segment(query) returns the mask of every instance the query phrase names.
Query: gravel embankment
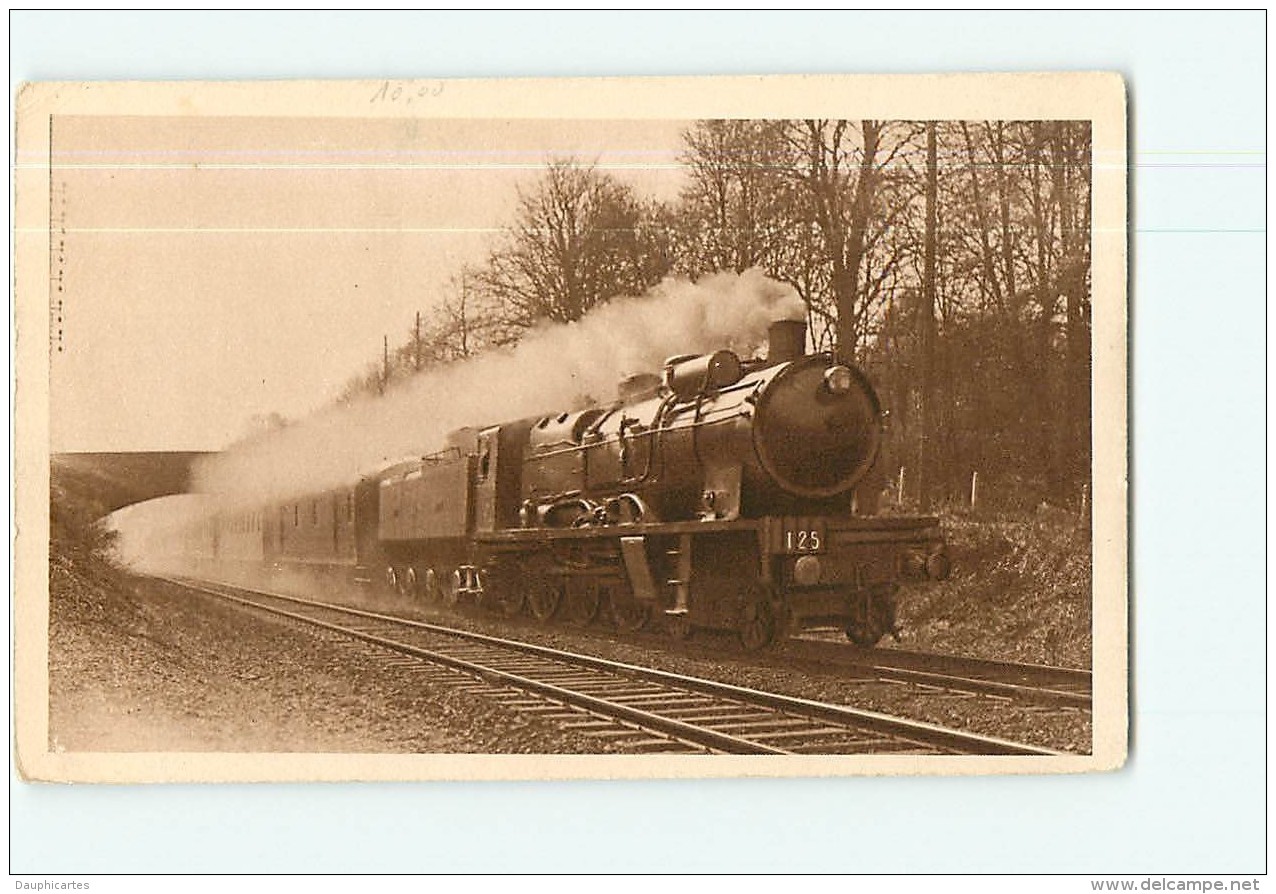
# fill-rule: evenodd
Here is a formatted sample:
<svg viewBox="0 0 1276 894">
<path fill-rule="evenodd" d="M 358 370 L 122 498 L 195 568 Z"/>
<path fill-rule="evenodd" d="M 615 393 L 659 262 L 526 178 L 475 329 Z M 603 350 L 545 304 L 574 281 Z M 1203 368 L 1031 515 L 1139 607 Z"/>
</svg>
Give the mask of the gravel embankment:
<svg viewBox="0 0 1276 894">
<path fill-rule="evenodd" d="M 286 621 L 265 618 L 149 579 L 129 579 L 107 603 L 79 616 L 57 613 L 51 632 L 51 746 L 66 750 L 551 753 L 606 752 L 603 742 L 567 731 L 376 660 L 364 647 L 318 638 Z M 365 607 L 631 663 L 881 712 L 1063 750 L 1086 752 L 1090 747 L 1090 715 L 1080 712 L 1045 711 L 1007 702 L 922 691 L 912 687 L 857 679 L 843 668 L 806 657 L 799 642 L 758 655 L 742 655 L 727 634 L 699 634 L 688 643 L 674 643 L 655 633 L 622 636 L 600 621 L 590 628 L 548 627 L 524 618 L 504 619 L 470 608 L 455 610 L 405 599 L 347 598 Z"/>
<path fill-rule="evenodd" d="M 385 666 L 361 647 L 322 640 L 288 623 L 261 617 L 148 580 L 121 578 L 53 601 L 50 635 L 50 748 L 65 751 L 180 751 L 418 753 L 588 753 L 608 750 L 602 742 L 564 731 L 471 694 L 426 682 L 408 669 Z"/>
</svg>

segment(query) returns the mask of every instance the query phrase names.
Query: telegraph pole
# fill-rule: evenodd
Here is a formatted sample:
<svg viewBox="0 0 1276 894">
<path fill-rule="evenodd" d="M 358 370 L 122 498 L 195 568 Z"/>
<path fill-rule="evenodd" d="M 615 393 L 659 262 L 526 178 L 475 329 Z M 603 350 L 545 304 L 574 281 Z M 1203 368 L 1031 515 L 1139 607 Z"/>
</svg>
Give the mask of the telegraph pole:
<svg viewBox="0 0 1276 894">
<path fill-rule="evenodd" d="M 919 308 L 920 348 L 921 410 L 917 494 L 920 511 L 926 511 L 930 508 L 935 487 L 934 477 L 935 464 L 932 451 L 935 422 L 934 391 L 935 309 L 936 304 L 937 154 L 936 123 L 930 122 L 926 126 L 927 142 L 927 173 L 925 197 L 924 269 L 921 307 Z"/>
<path fill-rule="evenodd" d="M 421 368 L 421 314 L 417 310 L 415 318 L 413 341 L 413 360 L 414 370 L 419 371 Z"/>
<path fill-rule="evenodd" d="M 388 341 L 388 335 L 383 335 L 383 361 L 381 381 L 381 391 L 383 394 L 388 385 L 389 377 L 389 364 Z"/>
</svg>

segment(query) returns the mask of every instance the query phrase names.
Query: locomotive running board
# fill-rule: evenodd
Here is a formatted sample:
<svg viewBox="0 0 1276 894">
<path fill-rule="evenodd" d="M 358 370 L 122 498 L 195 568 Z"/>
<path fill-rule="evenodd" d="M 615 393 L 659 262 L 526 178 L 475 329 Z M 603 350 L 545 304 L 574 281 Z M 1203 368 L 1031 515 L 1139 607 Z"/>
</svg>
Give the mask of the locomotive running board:
<svg viewBox="0 0 1276 894">
<path fill-rule="evenodd" d="M 635 598 L 642 602 L 653 603 L 657 601 L 659 592 L 649 566 L 644 536 L 622 536 L 620 539 L 622 556 Z"/>
</svg>

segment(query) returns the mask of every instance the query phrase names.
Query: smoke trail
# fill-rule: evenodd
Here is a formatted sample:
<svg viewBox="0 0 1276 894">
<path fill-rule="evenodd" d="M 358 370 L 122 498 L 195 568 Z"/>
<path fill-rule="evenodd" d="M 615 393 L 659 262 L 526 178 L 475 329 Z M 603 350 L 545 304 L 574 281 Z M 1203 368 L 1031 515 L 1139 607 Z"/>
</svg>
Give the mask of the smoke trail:
<svg viewBox="0 0 1276 894">
<path fill-rule="evenodd" d="M 236 504 L 254 504 L 265 500 L 315 492 L 355 481 L 359 475 L 386 462 L 439 450 L 448 433 L 464 426 L 494 424 L 613 399 L 617 382 L 628 373 L 659 370 L 667 356 L 729 348 L 747 357 L 765 342 L 767 325 L 775 320 L 803 316 L 805 307 L 792 289 L 752 269 L 742 274 L 718 274 L 695 283 L 668 279 L 642 297 L 618 299 L 597 308 L 575 323 L 548 326 L 532 331 L 511 351 L 489 353 L 442 369 L 427 370 L 382 395 L 323 410 L 297 424 L 231 448 L 197 468 L 197 489 Z"/>
<path fill-rule="evenodd" d="M 184 571 L 189 557 L 184 555 L 187 545 L 181 538 L 216 510 L 215 499 L 203 494 L 179 494 L 161 497 L 124 507 L 107 516 L 104 524 L 118 535 L 113 550 L 116 560 L 134 569 L 146 573 L 171 573 Z"/>
</svg>

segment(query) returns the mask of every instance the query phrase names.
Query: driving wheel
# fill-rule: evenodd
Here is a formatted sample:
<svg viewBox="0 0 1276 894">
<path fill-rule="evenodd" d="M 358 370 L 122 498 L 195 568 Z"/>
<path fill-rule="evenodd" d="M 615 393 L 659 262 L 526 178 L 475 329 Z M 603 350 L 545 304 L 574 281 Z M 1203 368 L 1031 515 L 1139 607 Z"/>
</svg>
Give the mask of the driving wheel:
<svg viewBox="0 0 1276 894">
<path fill-rule="evenodd" d="M 544 622 L 551 620 L 557 613 L 562 602 L 563 592 L 562 583 L 548 576 L 536 576 L 528 579 L 526 599 L 529 612 L 536 620 Z"/>
<path fill-rule="evenodd" d="M 635 599 L 625 591 L 617 590 L 612 592 L 610 603 L 612 619 L 618 629 L 625 632 L 636 632 L 641 630 L 648 624 L 651 614 L 650 606 Z"/>
<path fill-rule="evenodd" d="M 584 627 L 592 623 L 598 615 L 604 594 L 602 585 L 595 581 L 589 580 L 575 580 L 568 587 L 568 621 L 574 625 Z"/>
</svg>

